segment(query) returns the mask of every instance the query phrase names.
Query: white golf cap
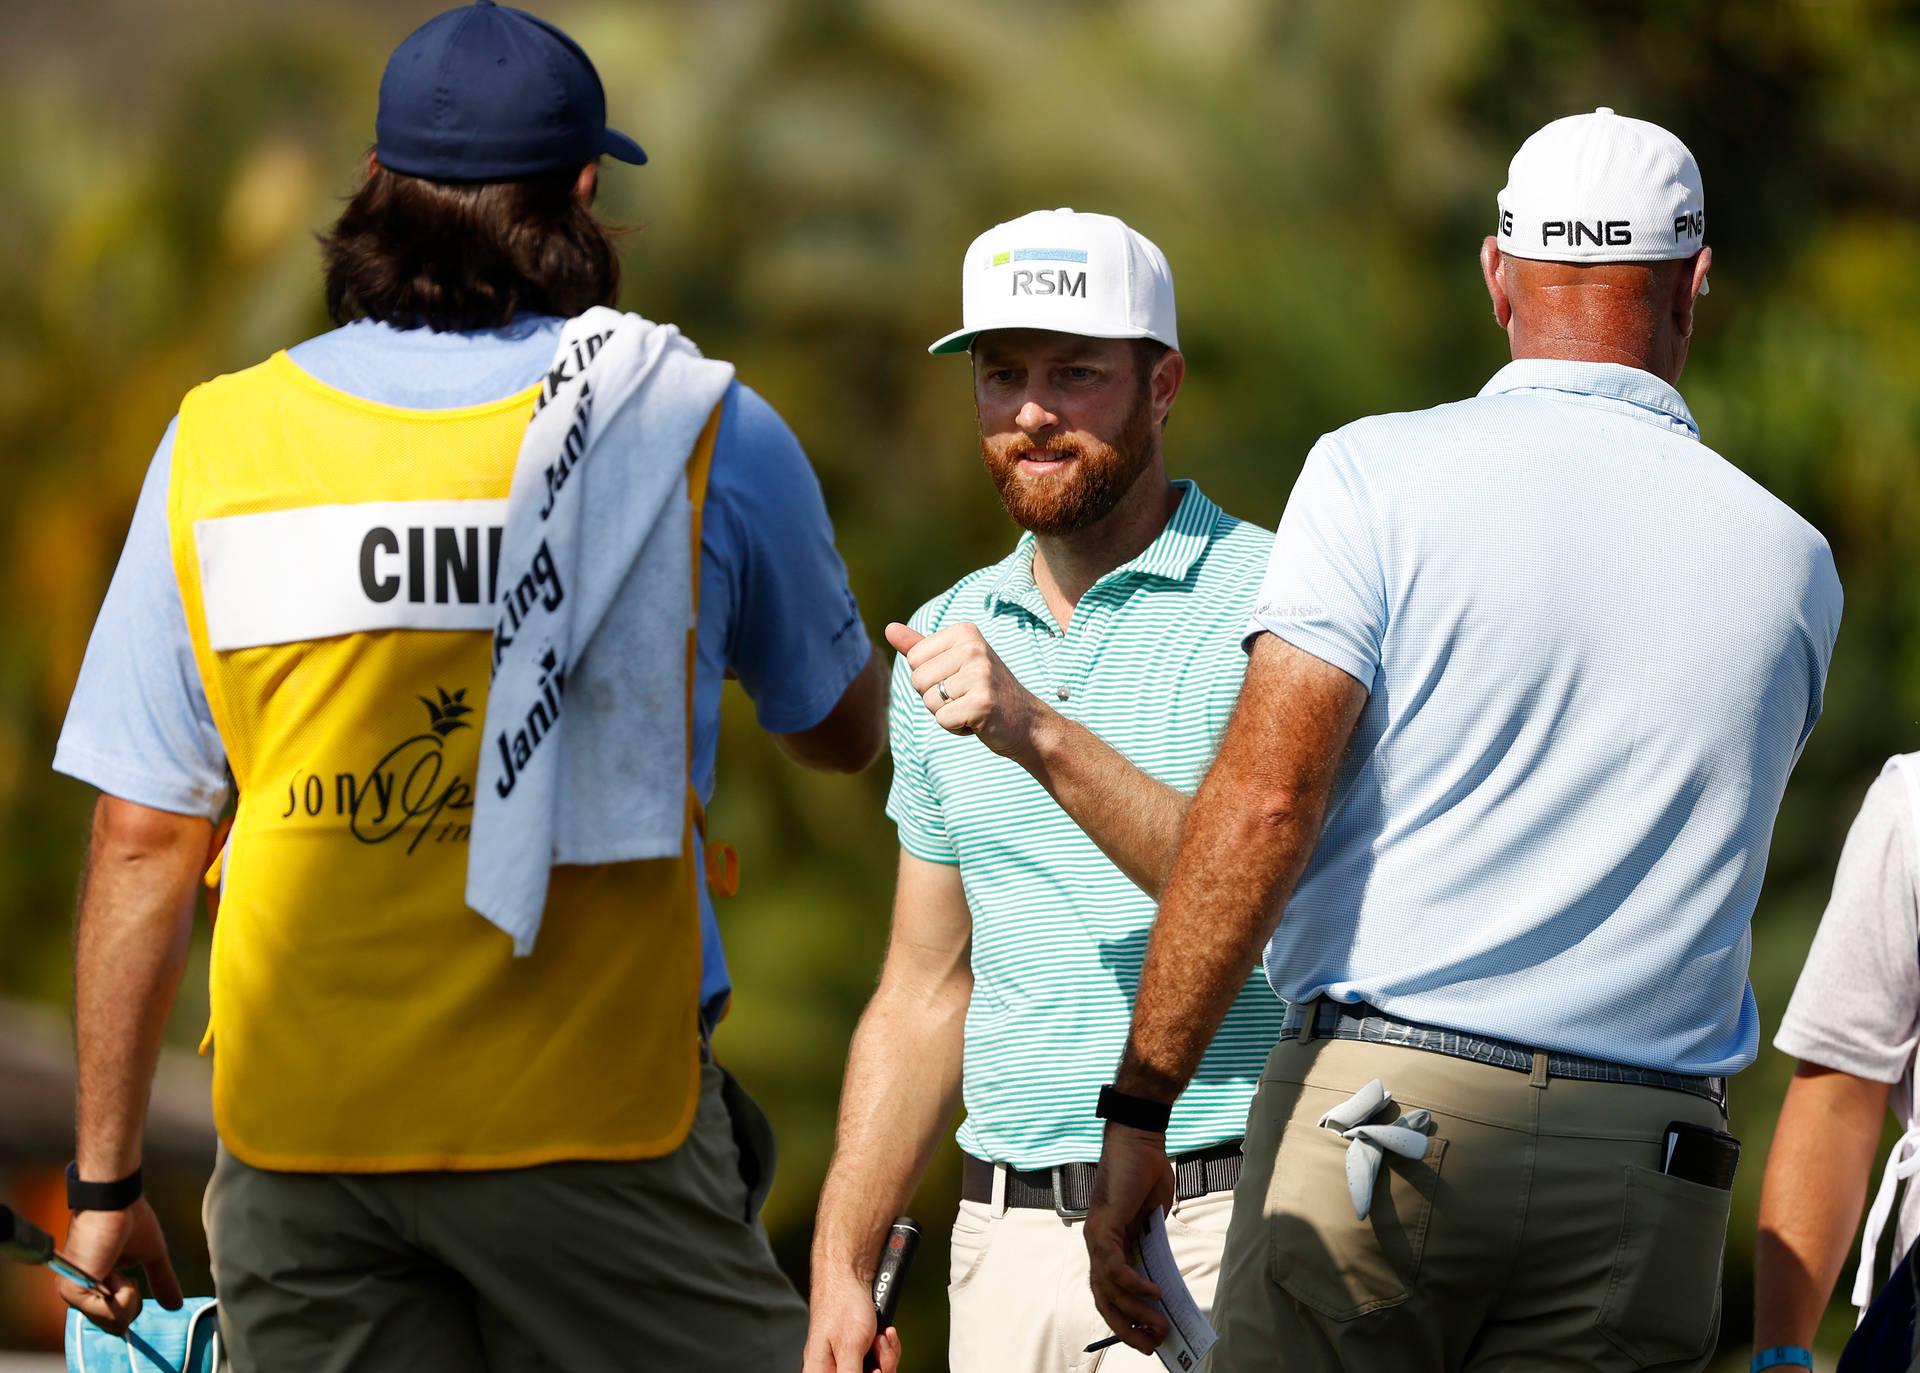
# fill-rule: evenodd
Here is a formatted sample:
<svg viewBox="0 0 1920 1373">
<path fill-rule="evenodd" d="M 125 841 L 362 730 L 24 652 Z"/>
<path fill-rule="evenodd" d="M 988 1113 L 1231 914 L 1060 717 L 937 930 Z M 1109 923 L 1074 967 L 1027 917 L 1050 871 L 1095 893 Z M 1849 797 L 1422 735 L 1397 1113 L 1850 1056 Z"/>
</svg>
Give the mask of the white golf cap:
<svg viewBox="0 0 1920 1373">
<path fill-rule="evenodd" d="M 1692 257 L 1704 245 L 1705 209 L 1701 175 L 1694 157 L 1677 137 L 1653 123 L 1620 116 L 1604 106 L 1592 113 L 1554 120 L 1528 138 L 1511 161 L 1507 184 L 1499 194 L 1498 246 L 1503 253 L 1525 259 L 1573 263 L 1658 261 Z"/>
<path fill-rule="evenodd" d="M 969 351 L 976 333 L 1003 328 L 1034 328 L 1098 338 L 1151 338 L 1178 348 L 1173 280 L 1168 263 L 1158 247 L 1115 217 L 1064 208 L 1030 213 L 992 228 L 974 240 L 962 261 L 963 327 L 932 344 L 929 353 Z"/>
</svg>

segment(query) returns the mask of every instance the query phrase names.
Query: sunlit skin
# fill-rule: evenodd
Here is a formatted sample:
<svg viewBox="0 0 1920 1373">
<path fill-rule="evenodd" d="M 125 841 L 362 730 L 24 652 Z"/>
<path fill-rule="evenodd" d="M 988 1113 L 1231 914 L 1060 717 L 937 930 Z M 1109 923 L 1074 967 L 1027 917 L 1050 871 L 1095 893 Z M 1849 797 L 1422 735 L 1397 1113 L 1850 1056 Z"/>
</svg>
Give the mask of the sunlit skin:
<svg viewBox="0 0 1920 1373">
<path fill-rule="evenodd" d="M 1140 392 L 1132 341 L 1091 338 L 1036 329 L 1009 329 L 980 334 L 973 346 L 975 402 L 983 449 L 991 469 L 1000 467 L 1022 499 L 1041 507 L 1058 500 L 1089 479 L 1072 457 L 1011 456 L 1025 450 L 1070 445 L 1085 452 L 1112 448 L 1124 438 Z M 1147 460 L 1140 474 L 1104 517 L 1080 528 L 1052 533 L 1036 527 L 1035 581 L 1063 629 L 1078 598 L 1101 575 L 1143 551 L 1162 530 L 1178 504 L 1179 494 L 1166 474 L 1160 432 L 1185 374 L 1184 358 L 1175 350 L 1161 355 L 1147 381 Z"/>
<path fill-rule="evenodd" d="M 1503 254 L 1491 235 L 1483 243 L 1480 261 L 1498 325 L 1508 333 L 1513 359 L 1538 358 L 1613 363 L 1642 369 L 1676 386 L 1686 363 L 1697 298 L 1705 286 L 1713 255 L 1704 247 L 1693 258 L 1651 263 L 1608 263 L 1578 264 L 1536 261 Z"/>
</svg>

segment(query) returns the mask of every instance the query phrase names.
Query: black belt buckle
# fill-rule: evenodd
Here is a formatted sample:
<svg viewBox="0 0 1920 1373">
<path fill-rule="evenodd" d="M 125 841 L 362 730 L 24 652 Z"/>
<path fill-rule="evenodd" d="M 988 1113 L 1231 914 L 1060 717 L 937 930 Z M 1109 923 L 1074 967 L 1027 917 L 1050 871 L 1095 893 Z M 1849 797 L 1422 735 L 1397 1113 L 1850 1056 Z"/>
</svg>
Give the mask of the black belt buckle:
<svg viewBox="0 0 1920 1373">
<path fill-rule="evenodd" d="M 1067 1221 L 1083 1220 L 1089 1213 L 1087 1207 L 1073 1208 L 1067 1205 L 1063 1176 L 1066 1165 L 1056 1165 L 1049 1168 L 1049 1173 L 1055 1213 L 1058 1217 Z"/>
</svg>

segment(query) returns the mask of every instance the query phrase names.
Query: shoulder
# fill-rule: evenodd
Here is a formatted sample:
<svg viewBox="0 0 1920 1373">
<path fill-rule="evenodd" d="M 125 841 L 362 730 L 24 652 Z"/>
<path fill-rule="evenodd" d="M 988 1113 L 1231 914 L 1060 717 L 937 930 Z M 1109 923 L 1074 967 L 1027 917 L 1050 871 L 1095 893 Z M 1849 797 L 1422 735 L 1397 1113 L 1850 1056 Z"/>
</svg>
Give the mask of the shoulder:
<svg viewBox="0 0 1920 1373">
<path fill-rule="evenodd" d="M 1206 551 L 1207 560 L 1217 567 L 1235 568 L 1256 563 L 1263 569 L 1270 554 L 1275 535 L 1273 530 L 1219 510 L 1214 519 Z"/>
<path fill-rule="evenodd" d="M 1764 543 L 1775 557 L 1784 558 L 1788 567 L 1798 567 L 1809 591 L 1838 602 L 1841 589 L 1830 545 L 1820 530 L 1750 474 L 1702 442 L 1700 449 L 1715 466 L 1727 509 L 1738 512 L 1751 538 Z"/>
<path fill-rule="evenodd" d="M 1008 558 L 970 573 L 945 591 L 923 603 L 907 621 L 917 633 L 930 634 L 948 625 L 969 621 L 981 624 L 991 611 L 991 594 L 1015 557 L 1020 556 L 1018 550 Z"/>
<path fill-rule="evenodd" d="M 772 404 L 750 386 L 736 378 L 730 385 L 722 401 L 721 430 L 722 441 L 750 456 L 775 447 L 799 446 L 791 429 Z"/>
<path fill-rule="evenodd" d="M 817 479 L 801 443 L 774 407 L 749 386 L 735 379 L 722 398 L 711 471 L 708 500 L 710 507 L 736 513 L 757 512 L 763 524 L 768 511 L 778 509 L 795 518 L 819 501 Z"/>
<path fill-rule="evenodd" d="M 1232 615 L 1244 615 L 1268 571 L 1274 538 L 1273 531 L 1214 508 L 1203 549 L 1183 585 L 1191 591 L 1229 603 L 1222 608 Z"/>
<path fill-rule="evenodd" d="M 191 422 L 197 412 L 211 405 L 254 393 L 274 382 L 276 370 L 274 355 L 237 371 L 218 375 L 192 388 L 183 399 L 176 418 L 176 422 Z"/>
<path fill-rule="evenodd" d="M 1362 417 L 1323 435 L 1313 451 L 1335 464 L 1376 470 L 1416 454 L 1408 445 L 1416 443 L 1429 449 L 1437 442 L 1465 439 L 1471 435 L 1511 424 L 1516 417 L 1516 408 L 1528 405 L 1527 398 L 1508 395 L 1470 397 L 1419 410 L 1388 412 Z"/>
<path fill-rule="evenodd" d="M 1867 792 L 1855 823 L 1859 826 L 1896 831 L 1911 839 L 1920 820 L 1915 813 L 1915 801 L 1920 798 L 1920 752 L 1891 757 Z"/>
</svg>

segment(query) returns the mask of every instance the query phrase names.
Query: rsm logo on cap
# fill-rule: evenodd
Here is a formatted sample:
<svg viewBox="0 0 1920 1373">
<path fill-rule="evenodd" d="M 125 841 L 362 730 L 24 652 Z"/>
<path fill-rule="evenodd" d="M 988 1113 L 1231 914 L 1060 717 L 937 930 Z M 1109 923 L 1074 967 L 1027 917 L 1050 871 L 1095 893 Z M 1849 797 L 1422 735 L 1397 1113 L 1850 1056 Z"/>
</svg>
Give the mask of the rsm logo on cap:
<svg viewBox="0 0 1920 1373">
<path fill-rule="evenodd" d="M 1173 349 L 1178 347 L 1172 276 L 1164 255 L 1152 242 L 1113 216 L 1061 208 L 1033 212 L 994 226 L 974 239 L 961 260 L 963 326 L 935 341 L 930 353 L 967 353 L 980 332 L 1009 329 L 1036 329 L 1096 338 L 1152 338 Z"/>
<path fill-rule="evenodd" d="M 1087 298 L 1087 274 L 1085 270 L 1075 271 L 1065 267 L 1015 267 L 1011 274 L 1010 295 L 1054 295 Z M 1068 248 L 1022 248 L 993 254 L 991 264 L 994 268 L 1024 262 L 1057 262 L 1085 264 L 1088 260 L 1088 251 Z"/>
</svg>

